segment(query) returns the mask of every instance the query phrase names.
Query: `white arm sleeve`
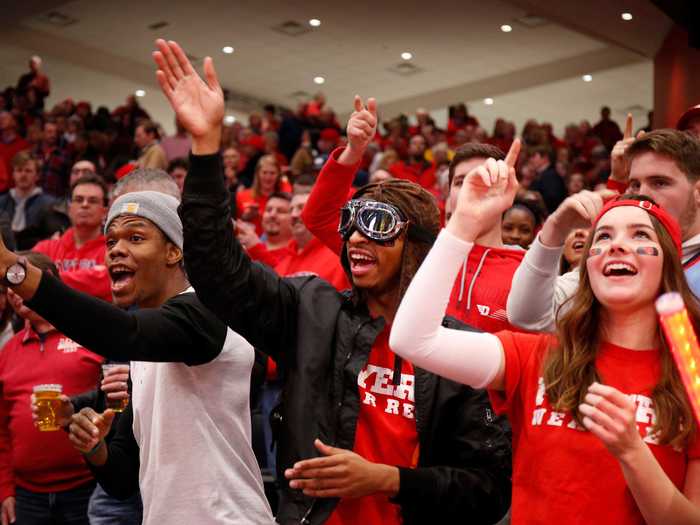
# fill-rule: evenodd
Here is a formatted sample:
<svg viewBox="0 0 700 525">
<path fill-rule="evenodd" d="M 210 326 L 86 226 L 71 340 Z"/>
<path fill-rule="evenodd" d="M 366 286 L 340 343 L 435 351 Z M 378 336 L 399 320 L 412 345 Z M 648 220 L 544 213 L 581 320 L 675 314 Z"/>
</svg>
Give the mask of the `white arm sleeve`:
<svg viewBox="0 0 700 525">
<path fill-rule="evenodd" d="M 390 349 L 415 365 L 441 376 L 477 388 L 482 388 L 489 385 L 498 372 L 504 356 L 499 338 L 489 333 L 466 332 L 443 327 L 442 322 L 453 285 L 459 271 L 473 244 L 461 240 L 448 231 L 443 229 L 425 260 L 414 277 L 397 311 L 390 337 Z"/>
<path fill-rule="evenodd" d="M 541 243 L 538 235 L 531 245 L 524 258 L 514 275 L 507 301 L 507 314 L 509 322 L 526 330 L 542 332 L 554 332 L 556 315 L 559 308 L 576 290 L 578 283 L 578 269 L 559 277 L 558 272 L 559 261 L 564 247 L 547 247 Z"/>
</svg>

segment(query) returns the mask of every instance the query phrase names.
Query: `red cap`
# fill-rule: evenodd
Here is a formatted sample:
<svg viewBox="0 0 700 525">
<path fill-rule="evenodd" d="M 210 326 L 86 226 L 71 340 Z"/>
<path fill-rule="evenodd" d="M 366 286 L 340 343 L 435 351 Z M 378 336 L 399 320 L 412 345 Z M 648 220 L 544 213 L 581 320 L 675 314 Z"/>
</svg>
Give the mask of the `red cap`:
<svg viewBox="0 0 700 525">
<path fill-rule="evenodd" d="M 623 200 L 612 200 L 605 205 L 593 223 L 593 230 L 601 218 L 601 217 L 613 208 L 624 206 L 631 206 L 641 208 L 654 217 L 662 224 L 671 237 L 680 257 L 682 256 L 682 244 L 680 227 L 676 219 L 675 219 L 659 206 L 647 200 L 621 199 Z"/>
<path fill-rule="evenodd" d="M 265 142 L 262 136 L 253 134 L 248 138 L 243 140 L 241 145 L 247 145 L 251 146 L 260 151 L 265 150 Z"/>
<path fill-rule="evenodd" d="M 699 104 L 690 108 L 682 115 L 678 121 L 676 128 L 681 131 L 685 131 L 689 126 L 691 120 L 697 117 L 700 117 L 700 104 Z"/>
<path fill-rule="evenodd" d="M 333 128 L 324 128 L 320 134 L 320 138 L 325 140 L 330 141 L 336 144 L 340 138 L 340 134 L 337 129 Z"/>
<path fill-rule="evenodd" d="M 128 162 L 122 166 L 115 172 L 115 176 L 116 180 L 120 180 L 132 171 L 137 168 L 136 162 Z"/>
</svg>

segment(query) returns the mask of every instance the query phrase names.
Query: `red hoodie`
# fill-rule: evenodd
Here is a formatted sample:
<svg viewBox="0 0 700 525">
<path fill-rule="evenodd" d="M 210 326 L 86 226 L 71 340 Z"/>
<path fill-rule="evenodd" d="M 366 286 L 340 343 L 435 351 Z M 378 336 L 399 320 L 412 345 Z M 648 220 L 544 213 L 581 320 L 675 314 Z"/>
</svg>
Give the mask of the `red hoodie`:
<svg viewBox="0 0 700 525">
<path fill-rule="evenodd" d="M 71 444 L 66 433 L 62 431 L 41 432 L 33 425 L 30 407 L 30 397 L 33 386 L 40 384 L 61 384 L 65 395 L 75 395 L 95 388 L 99 381 L 102 358 L 88 351 L 67 337 L 54 330 L 44 335 L 44 341 L 30 328 L 25 328 L 16 334 L 4 347 L 0 353 L 0 387 L 2 391 L 2 399 L 0 403 L 0 501 L 15 495 L 15 485 L 34 492 L 47 493 L 72 489 L 90 481 L 92 476 L 81 455 Z"/>
<path fill-rule="evenodd" d="M 102 235 L 83 244 L 80 248 L 76 247 L 73 228 L 69 228 L 59 239 L 52 239 L 41 241 L 34 246 L 33 251 L 45 254 L 52 259 L 58 268 L 62 280 L 71 287 L 107 301 L 112 302 L 111 285 L 107 269 L 105 265 L 105 237 Z"/>
<path fill-rule="evenodd" d="M 455 284 L 446 313 L 473 327 L 489 332 L 504 330 L 523 331 L 507 322 L 506 309 L 507 297 L 510 290 L 513 275 L 526 253 L 524 250 L 507 248 L 490 248 L 475 244 L 465 264 Z M 347 200 L 348 191 L 351 186 L 357 166 L 347 166 L 336 162 L 343 148 L 338 148 L 332 152 L 320 173 L 302 213 L 302 220 L 313 234 L 337 254 L 341 252 L 343 244 L 337 230 L 340 213 L 340 209 Z"/>
</svg>

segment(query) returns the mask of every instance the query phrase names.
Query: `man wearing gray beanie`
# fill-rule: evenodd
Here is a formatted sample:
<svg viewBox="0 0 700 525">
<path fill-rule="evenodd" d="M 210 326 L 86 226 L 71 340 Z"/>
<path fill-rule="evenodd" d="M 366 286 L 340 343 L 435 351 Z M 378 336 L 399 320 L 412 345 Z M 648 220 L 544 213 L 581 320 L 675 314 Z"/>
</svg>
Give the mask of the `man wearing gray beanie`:
<svg viewBox="0 0 700 525">
<path fill-rule="evenodd" d="M 116 434 L 108 445 L 104 440 L 115 414 L 111 409 L 100 414 L 87 407 L 74 415 L 69 399 L 63 395 L 58 422 L 69 426 L 71 442 L 83 453 L 100 486 L 111 496 L 126 499 L 140 487 L 143 501 L 143 523 L 254 524 L 274 523 L 264 492 L 261 475 L 251 446 L 249 396 L 251 370 L 255 356 L 251 344 L 223 324 L 201 304 L 189 284 L 182 263 L 183 232 L 175 198 L 159 192 L 143 191 L 124 194 L 111 205 L 106 223 L 106 259 L 115 306 L 72 289 L 34 267 L 0 244 L 0 278 L 25 300 L 26 304 L 65 334 L 92 351 L 115 361 L 131 361 L 132 401 L 118 421 Z M 123 310 L 136 305 L 138 310 Z"/>
</svg>

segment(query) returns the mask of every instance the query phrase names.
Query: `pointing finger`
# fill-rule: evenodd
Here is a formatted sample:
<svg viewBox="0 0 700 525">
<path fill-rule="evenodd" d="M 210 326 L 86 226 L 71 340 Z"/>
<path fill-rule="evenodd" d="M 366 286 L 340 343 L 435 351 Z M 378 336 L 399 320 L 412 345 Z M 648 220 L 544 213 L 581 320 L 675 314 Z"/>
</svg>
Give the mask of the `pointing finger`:
<svg viewBox="0 0 700 525">
<path fill-rule="evenodd" d="M 633 135 L 633 118 L 631 113 L 628 113 L 627 115 L 625 128 L 623 138 L 631 138 Z"/>
<path fill-rule="evenodd" d="M 516 138 L 513 142 L 505 158 L 506 164 L 510 167 L 514 167 L 517 162 L 520 153 L 521 147 L 521 143 L 520 139 Z"/>
</svg>

